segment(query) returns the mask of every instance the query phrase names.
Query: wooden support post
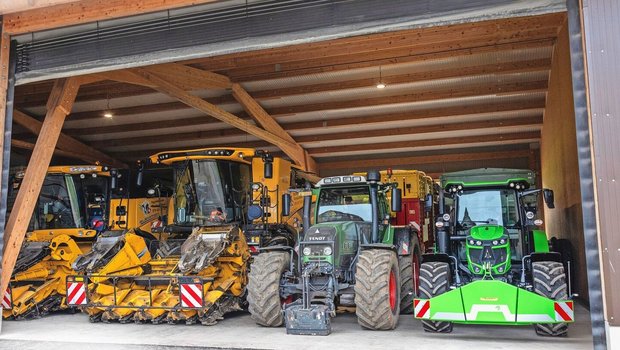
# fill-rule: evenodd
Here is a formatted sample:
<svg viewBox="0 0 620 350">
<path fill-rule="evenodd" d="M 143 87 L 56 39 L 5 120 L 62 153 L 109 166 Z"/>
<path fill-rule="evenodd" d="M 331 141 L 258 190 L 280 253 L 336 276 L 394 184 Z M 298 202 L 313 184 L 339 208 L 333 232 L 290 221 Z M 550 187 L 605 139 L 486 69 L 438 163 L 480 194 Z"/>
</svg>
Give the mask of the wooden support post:
<svg viewBox="0 0 620 350">
<path fill-rule="evenodd" d="M 79 88 L 79 81 L 74 78 L 65 78 L 56 81 L 47 104 L 48 110 L 35 146 L 14 204 L 13 209 L 7 223 L 5 233 L 5 249 L 3 254 L 0 291 L 6 290 L 12 274 L 29 223 L 51 159 L 66 116 L 70 113 Z"/>
<path fill-rule="evenodd" d="M 262 108 L 262 106 L 239 84 L 233 82 L 232 87 L 233 96 L 253 119 L 266 130 L 296 145 L 297 150 L 294 156 L 299 157 L 298 159 L 293 158 L 293 155 L 288 155 L 308 172 L 318 173 L 318 169 L 314 160 L 293 138 L 289 133 L 284 130 L 272 116 Z"/>
<path fill-rule="evenodd" d="M 74 154 L 76 158 L 93 164 L 98 162 L 111 167 L 122 168 L 127 168 L 126 164 L 75 139 L 62 133 L 59 136 L 56 147 L 62 151 L 68 152 Z M 16 109 L 14 112 L 13 118 L 14 122 L 24 127 L 34 134 L 38 136 L 43 126 L 43 123 Z"/>
</svg>

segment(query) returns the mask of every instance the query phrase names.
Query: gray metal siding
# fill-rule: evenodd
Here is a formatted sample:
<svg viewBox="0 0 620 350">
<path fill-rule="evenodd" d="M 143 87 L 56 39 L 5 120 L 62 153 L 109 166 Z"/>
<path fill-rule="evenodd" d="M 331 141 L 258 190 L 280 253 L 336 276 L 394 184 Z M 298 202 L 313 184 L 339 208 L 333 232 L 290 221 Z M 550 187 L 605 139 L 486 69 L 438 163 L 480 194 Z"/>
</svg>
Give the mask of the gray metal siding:
<svg viewBox="0 0 620 350">
<path fill-rule="evenodd" d="M 617 231 L 620 211 L 620 99 L 618 95 L 620 90 L 620 68 L 617 63 L 620 56 L 620 3 L 616 0 L 583 0 L 583 16 L 584 20 L 591 123 L 594 161 L 596 194 L 598 199 L 598 208 L 602 261 L 603 282 L 606 306 L 606 318 L 610 325 L 620 326 L 620 272 L 620 236 Z"/>
</svg>

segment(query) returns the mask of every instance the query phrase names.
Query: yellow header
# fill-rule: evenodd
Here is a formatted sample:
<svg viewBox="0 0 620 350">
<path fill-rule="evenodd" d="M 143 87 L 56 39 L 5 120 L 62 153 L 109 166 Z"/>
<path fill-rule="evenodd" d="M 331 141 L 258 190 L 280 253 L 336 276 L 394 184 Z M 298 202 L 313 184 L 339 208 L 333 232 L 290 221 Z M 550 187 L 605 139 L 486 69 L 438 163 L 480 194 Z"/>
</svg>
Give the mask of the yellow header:
<svg viewBox="0 0 620 350">
<path fill-rule="evenodd" d="M 160 164 L 169 165 L 173 163 L 188 160 L 213 159 L 219 159 L 240 162 L 249 164 L 251 159 L 256 156 L 256 150 L 249 148 L 212 147 L 214 148 L 207 148 L 187 150 L 171 151 L 166 151 L 155 154 L 149 157 L 150 161 L 155 164 Z"/>
<path fill-rule="evenodd" d="M 53 166 L 49 167 L 47 173 L 50 174 L 95 174 L 105 176 L 109 176 L 109 171 L 108 167 L 101 166 L 97 165 L 70 165 L 66 166 Z"/>
</svg>

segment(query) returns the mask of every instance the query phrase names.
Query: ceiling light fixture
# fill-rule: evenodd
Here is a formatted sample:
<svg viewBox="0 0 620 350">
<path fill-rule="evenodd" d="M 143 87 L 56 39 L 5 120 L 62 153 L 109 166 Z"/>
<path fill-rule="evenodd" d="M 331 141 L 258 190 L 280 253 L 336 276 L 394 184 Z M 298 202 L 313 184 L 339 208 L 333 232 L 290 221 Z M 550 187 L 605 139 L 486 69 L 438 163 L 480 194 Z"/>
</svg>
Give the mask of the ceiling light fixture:
<svg viewBox="0 0 620 350">
<path fill-rule="evenodd" d="M 111 109 L 110 108 L 110 97 L 108 92 L 106 101 L 107 101 L 106 109 L 103 114 L 103 117 L 107 118 L 111 118 L 114 116 Z"/>
<path fill-rule="evenodd" d="M 387 86 L 386 85 L 382 80 L 382 66 L 380 66 L 379 69 L 379 80 L 376 86 L 379 89 L 383 89 Z"/>
</svg>

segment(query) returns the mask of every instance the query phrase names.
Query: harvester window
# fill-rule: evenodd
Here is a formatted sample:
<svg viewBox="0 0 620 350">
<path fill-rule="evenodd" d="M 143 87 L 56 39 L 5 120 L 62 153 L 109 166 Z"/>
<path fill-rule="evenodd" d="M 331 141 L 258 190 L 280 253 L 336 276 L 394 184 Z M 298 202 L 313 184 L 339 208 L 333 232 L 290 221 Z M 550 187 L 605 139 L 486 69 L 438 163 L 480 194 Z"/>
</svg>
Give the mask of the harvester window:
<svg viewBox="0 0 620 350">
<path fill-rule="evenodd" d="M 372 222 L 371 211 L 372 213 L 369 195 L 369 188 L 364 186 L 349 188 L 327 188 L 321 189 L 317 205 L 318 209 L 318 216 L 317 223 L 339 221 L 363 221 Z"/>
<path fill-rule="evenodd" d="M 75 187 L 72 187 L 74 193 L 70 197 L 64 175 L 48 175 L 45 179 L 37 205 L 37 229 L 77 228 L 79 228 L 79 209 L 74 210 L 71 205 L 77 205 Z M 76 212 L 78 215 L 78 221 L 73 217 Z"/>
<path fill-rule="evenodd" d="M 175 205 L 175 222 L 180 225 L 213 226 L 238 220 L 243 217 L 242 212 L 243 206 L 247 204 L 246 192 L 250 181 L 250 171 L 248 165 L 224 161 L 205 160 L 203 161 L 192 161 L 176 168 Z"/>
</svg>

